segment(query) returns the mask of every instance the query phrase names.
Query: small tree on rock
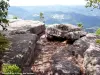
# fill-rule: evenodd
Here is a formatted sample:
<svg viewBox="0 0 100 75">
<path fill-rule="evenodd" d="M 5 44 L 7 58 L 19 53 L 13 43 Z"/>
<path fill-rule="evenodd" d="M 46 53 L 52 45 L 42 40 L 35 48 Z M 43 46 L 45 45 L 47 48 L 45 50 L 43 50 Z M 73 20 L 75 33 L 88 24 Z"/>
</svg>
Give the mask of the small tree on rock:
<svg viewBox="0 0 100 75">
<path fill-rule="evenodd" d="M 41 20 L 44 24 L 44 15 L 41 11 L 40 13 L 40 22 Z"/>
<path fill-rule="evenodd" d="M 98 35 L 100 35 L 100 28 L 98 28 L 95 33 Z"/>
<path fill-rule="evenodd" d="M 79 26 L 77 27 L 83 28 L 83 25 L 80 23 L 76 24 Z"/>
<path fill-rule="evenodd" d="M 17 16 L 13 16 L 13 19 L 18 19 L 18 17 Z"/>
</svg>

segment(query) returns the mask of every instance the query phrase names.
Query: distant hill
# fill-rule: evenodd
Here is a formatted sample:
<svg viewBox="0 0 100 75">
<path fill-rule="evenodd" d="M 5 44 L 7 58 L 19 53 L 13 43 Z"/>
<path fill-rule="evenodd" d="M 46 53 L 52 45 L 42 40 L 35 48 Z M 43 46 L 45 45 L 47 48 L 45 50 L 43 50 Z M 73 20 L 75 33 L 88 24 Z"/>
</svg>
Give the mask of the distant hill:
<svg viewBox="0 0 100 75">
<path fill-rule="evenodd" d="M 26 19 L 35 20 L 39 20 L 39 13 L 42 12 L 44 13 L 45 21 L 46 24 L 50 24 L 61 23 L 59 24 L 64 23 L 69 23 L 77 25 L 75 24 L 80 23 L 81 23 L 85 26 L 84 27 L 88 28 L 86 27 L 93 27 L 95 26 L 100 27 L 100 10 L 96 9 L 93 10 L 92 8 L 85 8 L 85 6 L 66 6 L 57 5 L 53 6 L 22 6 L 18 7 L 12 6 L 9 8 L 9 14 L 12 15 L 18 16 L 19 18 Z"/>
<path fill-rule="evenodd" d="M 23 19 L 28 18 L 26 17 L 32 14 L 28 11 L 26 10 L 24 10 L 24 9 L 20 7 L 13 6 L 11 7 L 10 7 L 8 11 L 9 13 L 9 15 L 13 15 Z"/>
</svg>

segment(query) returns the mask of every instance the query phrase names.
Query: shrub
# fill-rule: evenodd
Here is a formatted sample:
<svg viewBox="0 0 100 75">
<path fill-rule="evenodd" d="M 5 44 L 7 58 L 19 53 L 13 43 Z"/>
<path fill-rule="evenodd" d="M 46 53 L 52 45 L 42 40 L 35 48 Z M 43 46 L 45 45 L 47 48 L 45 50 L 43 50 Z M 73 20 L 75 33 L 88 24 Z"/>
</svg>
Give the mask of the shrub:
<svg viewBox="0 0 100 75">
<path fill-rule="evenodd" d="M 100 28 L 98 28 L 95 33 L 98 35 L 100 35 Z"/>
<path fill-rule="evenodd" d="M 10 44 L 9 43 L 8 39 L 0 33 L 0 52 L 3 52 L 8 49 Z"/>
<path fill-rule="evenodd" d="M 96 39 L 96 43 L 99 44 L 100 44 L 100 39 Z"/>
<path fill-rule="evenodd" d="M 17 66 L 14 64 L 13 65 L 9 64 L 3 64 L 3 68 L 2 71 L 4 74 L 5 75 L 21 75 L 21 69 Z"/>
<path fill-rule="evenodd" d="M 19 19 L 15 16 L 13 16 L 13 19 Z"/>
<path fill-rule="evenodd" d="M 83 26 L 80 22 L 78 25 L 77 23 L 78 27 L 83 28 Z"/>
<path fill-rule="evenodd" d="M 44 15 L 41 11 L 40 14 L 40 21 L 44 23 L 45 23 L 44 19 Z"/>
</svg>

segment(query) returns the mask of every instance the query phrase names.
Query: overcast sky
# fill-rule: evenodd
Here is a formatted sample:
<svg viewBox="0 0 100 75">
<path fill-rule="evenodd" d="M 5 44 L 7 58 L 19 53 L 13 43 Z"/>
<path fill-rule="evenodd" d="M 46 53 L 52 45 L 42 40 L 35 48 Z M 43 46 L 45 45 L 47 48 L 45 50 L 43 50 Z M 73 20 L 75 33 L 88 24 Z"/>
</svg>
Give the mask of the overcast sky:
<svg viewBox="0 0 100 75">
<path fill-rule="evenodd" d="M 85 0 L 10 0 L 10 5 L 13 6 L 32 6 L 45 5 L 85 5 Z"/>
</svg>

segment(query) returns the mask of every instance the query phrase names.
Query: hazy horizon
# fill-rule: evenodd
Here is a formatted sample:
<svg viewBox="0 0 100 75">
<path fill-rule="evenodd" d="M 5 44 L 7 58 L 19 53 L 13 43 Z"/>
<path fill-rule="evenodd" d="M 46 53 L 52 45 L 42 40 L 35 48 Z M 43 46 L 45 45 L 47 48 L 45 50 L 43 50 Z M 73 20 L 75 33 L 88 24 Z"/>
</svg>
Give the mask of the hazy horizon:
<svg viewBox="0 0 100 75">
<path fill-rule="evenodd" d="M 55 5 L 35 5 L 31 6 L 33 5 L 28 6 L 26 5 L 26 7 L 32 7 L 30 6 L 34 7 L 33 6 L 39 7 L 42 6 L 40 7 L 51 6 L 84 6 L 85 8 L 85 5 L 61 5 L 57 4 Z M 14 7 L 12 6 L 17 7 L 24 7 L 25 5 L 23 6 L 19 5 L 21 6 L 12 5 L 14 6 L 10 5 L 10 7 Z"/>
<path fill-rule="evenodd" d="M 19 0 L 21 1 L 17 0 L 10 0 L 10 6 L 44 6 L 57 5 L 66 5 L 71 6 L 84 5 L 86 4 L 86 1 L 84 0 L 69 0 L 71 1 L 67 0 L 58 0 L 60 1 L 56 0 L 48 0 L 50 1 L 46 0 L 40 0 L 42 1 L 38 0 Z"/>
</svg>

